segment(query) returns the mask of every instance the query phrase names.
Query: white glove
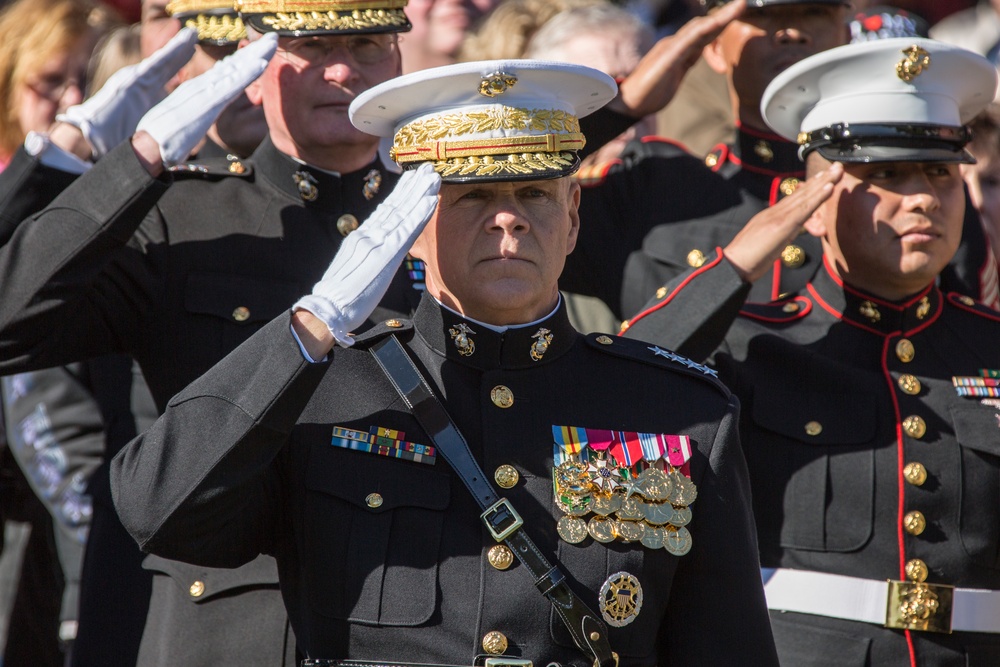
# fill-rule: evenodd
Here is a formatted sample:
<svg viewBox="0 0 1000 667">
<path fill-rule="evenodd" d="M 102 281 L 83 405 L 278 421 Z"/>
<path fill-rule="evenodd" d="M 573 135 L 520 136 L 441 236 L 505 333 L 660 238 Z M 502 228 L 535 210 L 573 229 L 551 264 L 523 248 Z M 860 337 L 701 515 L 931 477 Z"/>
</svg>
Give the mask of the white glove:
<svg viewBox="0 0 1000 667">
<path fill-rule="evenodd" d="M 152 107 L 166 97 L 165 85 L 193 55 L 197 38 L 197 30 L 185 28 L 151 56 L 134 65 L 124 67 L 111 76 L 102 88 L 84 103 L 70 107 L 66 112 L 57 116 L 57 120 L 71 124 L 79 128 L 92 148 L 94 160 L 98 159 L 132 135 L 141 117 Z"/>
<path fill-rule="evenodd" d="M 173 166 L 185 160 L 228 104 L 264 72 L 277 47 L 277 34 L 268 33 L 259 39 L 215 64 L 210 70 L 182 84 L 161 102 L 147 112 L 138 123 L 136 131 L 146 131 L 159 145 L 162 162 L 166 166 Z"/>
<path fill-rule="evenodd" d="M 404 257 L 435 211 L 441 180 L 431 164 L 425 163 L 416 169 L 405 172 L 392 192 L 357 230 L 347 236 L 321 280 L 314 285 L 312 294 L 302 298 L 294 305 L 293 310 L 307 310 L 326 323 L 338 344 L 349 348 L 354 342 L 347 334 L 364 323 L 383 297 Z"/>
</svg>

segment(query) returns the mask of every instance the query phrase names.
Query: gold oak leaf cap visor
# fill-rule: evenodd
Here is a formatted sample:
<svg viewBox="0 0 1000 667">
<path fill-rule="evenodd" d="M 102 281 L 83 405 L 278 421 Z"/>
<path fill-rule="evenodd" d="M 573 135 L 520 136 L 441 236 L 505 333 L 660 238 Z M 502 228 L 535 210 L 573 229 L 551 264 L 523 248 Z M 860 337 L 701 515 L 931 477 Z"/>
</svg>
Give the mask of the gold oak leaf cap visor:
<svg viewBox="0 0 1000 667">
<path fill-rule="evenodd" d="M 366 133 L 392 139 L 391 158 L 404 169 L 413 168 L 424 162 L 431 162 L 445 182 L 532 180 L 570 176 L 579 166 L 578 152 L 586 144 L 578 120 L 600 108 L 616 96 L 618 87 L 610 76 L 589 67 L 536 60 L 501 60 L 464 63 L 420 71 L 390 80 L 359 95 L 349 107 L 352 124 Z"/>
<path fill-rule="evenodd" d="M 246 37 L 245 27 L 235 8 L 232 0 L 172 0 L 166 6 L 167 13 L 181 22 L 184 26 L 196 29 L 199 42 L 218 46 L 236 44 Z"/>
<path fill-rule="evenodd" d="M 282 36 L 339 35 L 402 32 L 410 30 L 412 26 L 403 12 L 408 0 L 235 0 L 235 5 L 243 21 L 260 33 L 275 32 Z"/>
</svg>

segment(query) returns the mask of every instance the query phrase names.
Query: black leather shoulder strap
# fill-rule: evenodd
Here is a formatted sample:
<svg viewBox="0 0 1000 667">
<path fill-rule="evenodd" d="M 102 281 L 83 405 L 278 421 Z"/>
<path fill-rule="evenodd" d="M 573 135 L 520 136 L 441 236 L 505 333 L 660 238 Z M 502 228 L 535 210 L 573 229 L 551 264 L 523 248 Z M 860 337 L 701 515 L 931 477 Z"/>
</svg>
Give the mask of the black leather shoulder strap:
<svg viewBox="0 0 1000 667">
<path fill-rule="evenodd" d="M 481 518 L 493 537 L 510 548 L 533 578 L 536 588 L 547 597 L 568 629 L 577 647 L 594 660 L 595 667 L 616 667 L 619 658 L 611 651 L 606 625 L 570 588 L 561 570 L 549 562 L 522 529 L 522 520 L 507 499 L 500 498 L 488 481 L 462 435 L 402 346 L 393 335 L 373 344 L 370 351 L 394 387 L 433 442 L 439 453 L 457 473 L 483 511 Z"/>
</svg>

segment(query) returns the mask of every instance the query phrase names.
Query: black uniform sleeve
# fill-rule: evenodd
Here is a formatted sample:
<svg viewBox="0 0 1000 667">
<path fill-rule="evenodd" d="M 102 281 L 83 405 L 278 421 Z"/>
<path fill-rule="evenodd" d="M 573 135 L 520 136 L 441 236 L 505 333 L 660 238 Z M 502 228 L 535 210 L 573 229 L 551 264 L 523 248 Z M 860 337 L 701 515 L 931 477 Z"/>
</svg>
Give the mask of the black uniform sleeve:
<svg viewBox="0 0 1000 667">
<path fill-rule="evenodd" d="M 752 511 L 749 477 L 739 438 L 739 402 L 732 395 L 711 450 L 708 469 L 700 478 L 692 525 L 693 545 L 691 551 L 679 559 L 667 613 L 659 633 L 659 665 L 778 665 L 760 574 L 756 531 Z M 693 609 L 715 604 L 717 613 L 688 613 Z M 705 517 L 700 525 L 698 515 Z"/>
<path fill-rule="evenodd" d="M 42 165 L 37 159 L 29 156 L 22 146 L 14 155 L 10 162 L 0 175 L 0 247 L 8 242 L 22 220 L 45 207 L 78 177 L 75 175 Z"/>
<path fill-rule="evenodd" d="M 140 298 L 142 291 L 142 272 L 127 265 L 138 252 L 125 247 L 143 219 L 166 189 L 167 183 L 150 178 L 140 164 L 128 142 L 113 151 L 41 211 L 22 223 L 0 254 L 0 374 L 55 366 L 110 352 L 127 351 L 125 339 L 135 340 L 135 333 L 123 330 L 150 309 Z"/>
<path fill-rule="evenodd" d="M 273 462 L 282 450 L 297 419 L 329 365 L 307 363 L 290 331 L 290 312 L 274 320 L 175 397 L 155 424 L 120 452 L 111 463 L 111 487 L 115 505 L 124 526 L 144 550 L 164 557 L 212 567 L 236 567 L 263 553 L 272 553 L 273 540 L 280 535 L 281 479 Z"/>
<path fill-rule="evenodd" d="M 637 123 L 639 119 L 611 110 L 605 106 L 580 120 L 581 130 L 586 139 L 586 146 L 578 153 L 581 160 L 611 141 Z"/>
<path fill-rule="evenodd" d="M 718 250 L 700 267 L 680 274 L 664 287 L 660 293 L 628 321 L 625 337 L 647 341 L 673 350 L 696 361 L 705 361 L 720 346 L 749 294 L 751 284 L 743 281 L 726 258 Z"/>
</svg>

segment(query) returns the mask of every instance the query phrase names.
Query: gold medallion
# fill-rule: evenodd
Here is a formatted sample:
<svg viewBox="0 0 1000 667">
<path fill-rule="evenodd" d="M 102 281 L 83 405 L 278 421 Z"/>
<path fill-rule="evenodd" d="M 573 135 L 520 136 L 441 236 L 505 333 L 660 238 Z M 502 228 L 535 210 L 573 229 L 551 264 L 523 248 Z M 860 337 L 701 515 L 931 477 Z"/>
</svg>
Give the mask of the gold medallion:
<svg viewBox="0 0 1000 667">
<path fill-rule="evenodd" d="M 514 399 L 512 391 L 507 387 L 502 385 L 498 385 L 491 390 L 491 400 L 496 406 L 505 409 L 511 407 L 514 403 Z"/>
<path fill-rule="evenodd" d="M 588 536 L 588 525 L 580 518 L 569 516 L 562 516 L 557 523 L 557 532 L 562 539 L 567 542 L 572 544 L 576 544 L 583 541 Z"/>
<path fill-rule="evenodd" d="M 639 521 L 635 521 L 619 520 L 616 525 L 617 536 L 624 542 L 640 542 L 644 535 L 646 528 L 646 524 Z"/>
<path fill-rule="evenodd" d="M 317 199 L 318 195 L 318 182 L 312 174 L 306 171 L 298 171 L 293 174 L 293 179 L 296 185 L 301 198 L 305 201 L 313 201 Z"/>
<path fill-rule="evenodd" d="M 513 564 L 514 558 L 513 552 L 506 546 L 501 544 L 497 544 L 490 548 L 487 554 L 487 559 L 491 566 L 498 570 L 502 571 L 507 569 Z"/>
<path fill-rule="evenodd" d="M 928 51 L 914 44 L 907 48 L 901 51 L 906 57 L 897 63 L 895 67 L 898 78 L 905 82 L 910 83 L 931 65 L 931 58 Z"/>
<path fill-rule="evenodd" d="M 921 320 L 925 318 L 929 314 L 930 310 L 930 302 L 928 297 L 924 296 L 920 301 L 916 310 L 916 317 Z"/>
<path fill-rule="evenodd" d="M 896 354 L 900 361 L 907 363 L 913 360 L 915 353 L 915 348 L 910 340 L 903 338 L 898 341 L 895 347 Z"/>
<path fill-rule="evenodd" d="M 641 543 L 646 547 L 652 549 L 662 548 L 664 545 L 665 530 L 660 526 L 651 526 L 647 525 L 643 536 L 641 539 Z"/>
<path fill-rule="evenodd" d="M 685 506 L 671 508 L 675 511 L 669 521 L 670 524 L 678 528 L 686 526 L 691 522 L 693 514 L 690 508 Z"/>
<path fill-rule="evenodd" d="M 605 581 L 600 590 L 600 607 L 602 616 L 607 623 L 614 627 L 622 627 L 632 622 L 641 610 L 643 595 L 640 583 L 636 577 L 626 572 L 619 572 L 612 575 Z"/>
<path fill-rule="evenodd" d="M 622 498 L 621 494 L 596 494 L 593 498 L 592 512 L 602 516 L 607 516 L 612 513 L 618 511 L 621 506 Z"/>
<path fill-rule="evenodd" d="M 587 523 L 587 532 L 597 541 L 603 543 L 609 543 L 615 540 L 615 521 L 609 518 L 594 516 Z"/>
<path fill-rule="evenodd" d="M 880 321 L 881 316 L 876 304 L 868 300 L 864 300 L 859 307 L 859 313 L 863 316 L 867 318 L 873 323 Z"/>
<path fill-rule="evenodd" d="M 660 468 L 649 467 L 641 473 L 628 485 L 628 493 L 638 493 L 647 499 L 661 501 L 667 499 L 671 493 L 673 484 L 671 480 Z"/>
<path fill-rule="evenodd" d="M 668 503 L 647 503 L 643 505 L 644 518 L 647 522 L 655 526 L 661 526 L 669 522 L 673 516 L 675 511 L 672 505 Z"/>
<path fill-rule="evenodd" d="M 636 497 L 630 497 L 624 499 L 621 503 L 621 507 L 617 510 L 616 515 L 620 519 L 635 521 L 644 518 L 644 515 L 642 507 L 643 503 Z"/>
<path fill-rule="evenodd" d="M 530 358 L 534 361 L 538 361 L 542 359 L 552 341 L 553 337 L 552 333 L 547 328 L 541 328 L 531 337 L 536 340 L 532 345 L 530 351 Z"/>
<path fill-rule="evenodd" d="M 517 83 L 518 77 L 499 71 L 481 79 L 479 90 L 479 94 L 492 98 L 505 92 Z"/>
<path fill-rule="evenodd" d="M 673 482 L 673 489 L 669 500 L 674 505 L 690 506 L 697 497 L 697 489 L 694 483 L 675 468 L 670 475 Z"/>
<path fill-rule="evenodd" d="M 579 496 L 568 495 L 556 498 L 556 505 L 564 514 L 575 517 L 581 517 L 590 513 L 592 500 L 590 495 Z"/>
<path fill-rule="evenodd" d="M 589 494 L 592 488 L 587 470 L 587 464 L 576 461 L 568 460 L 553 469 L 553 478 L 558 494 L 583 495 Z"/>
<path fill-rule="evenodd" d="M 453 327 L 449 327 L 449 335 L 451 336 L 460 355 L 465 356 L 471 356 L 475 351 L 475 341 L 469 336 L 477 333 L 464 323 L 460 323 Z"/>
<path fill-rule="evenodd" d="M 691 534 L 686 527 L 677 528 L 672 526 L 666 526 L 663 546 L 670 554 L 677 556 L 682 556 L 686 554 L 690 551 L 693 542 Z"/>
</svg>

